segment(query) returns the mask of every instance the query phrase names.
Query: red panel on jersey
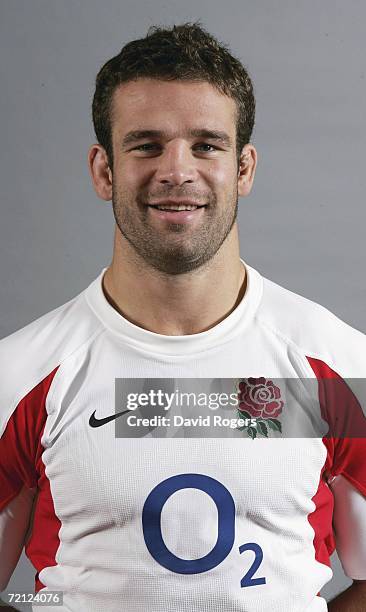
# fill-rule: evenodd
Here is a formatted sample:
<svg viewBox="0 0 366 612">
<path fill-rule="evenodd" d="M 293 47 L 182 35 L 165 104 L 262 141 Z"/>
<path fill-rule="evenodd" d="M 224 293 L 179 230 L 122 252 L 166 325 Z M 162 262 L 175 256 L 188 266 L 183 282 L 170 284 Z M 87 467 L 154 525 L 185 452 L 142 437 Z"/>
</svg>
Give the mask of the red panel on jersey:
<svg viewBox="0 0 366 612">
<path fill-rule="evenodd" d="M 20 491 L 24 485 L 30 488 L 37 487 L 38 491 L 31 536 L 26 547 L 26 553 L 37 571 L 36 582 L 36 591 L 44 587 L 38 579 L 38 572 L 45 567 L 56 564 L 55 555 L 59 545 L 58 534 L 61 524 L 55 513 L 49 482 L 46 475 L 42 457 L 44 449 L 41 444 L 41 440 L 47 416 L 46 409 L 46 399 L 50 386 L 58 368 L 56 368 L 21 400 L 9 420 L 3 435 L 0 440 L 0 510 L 4 508 Z"/>
<path fill-rule="evenodd" d="M 342 474 L 361 493 L 366 496 L 366 418 L 359 402 L 352 391 L 338 373 L 333 370 L 323 361 L 313 358 L 307 358 L 319 382 L 319 398 L 322 416 L 329 424 L 334 447 L 333 452 L 333 460 L 330 469 L 330 475 L 335 476 Z M 321 384 L 322 381 L 331 379 L 336 380 L 338 384 Z"/>
<path fill-rule="evenodd" d="M 335 543 L 332 525 L 332 519 L 334 504 L 332 493 L 323 478 L 323 471 L 317 492 L 312 499 L 316 507 L 315 509 L 308 517 L 309 522 L 315 532 L 314 539 L 315 557 L 317 561 L 330 566 L 330 557 L 335 549 Z"/>
<path fill-rule="evenodd" d="M 34 512 L 32 534 L 25 548 L 26 554 L 34 566 L 37 570 L 35 581 L 37 591 L 44 587 L 38 577 L 40 571 L 44 568 L 56 565 L 55 557 L 60 543 L 58 534 L 61 527 L 61 523 L 55 513 L 54 505 L 50 488 L 50 484 L 45 472 L 45 467 L 40 456 L 37 465 L 40 475 L 38 482 L 39 493 Z"/>
</svg>

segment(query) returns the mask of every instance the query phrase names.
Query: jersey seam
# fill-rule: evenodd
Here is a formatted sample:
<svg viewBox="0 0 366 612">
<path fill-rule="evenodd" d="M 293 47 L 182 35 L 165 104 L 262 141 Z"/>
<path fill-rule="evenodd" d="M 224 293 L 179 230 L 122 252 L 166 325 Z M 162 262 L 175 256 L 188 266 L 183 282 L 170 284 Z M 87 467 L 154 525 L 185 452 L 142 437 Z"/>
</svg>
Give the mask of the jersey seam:
<svg viewBox="0 0 366 612">
<path fill-rule="evenodd" d="M 46 377 L 50 375 L 53 370 L 60 367 L 64 362 L 76 352 L 81 349 L 84 345 L 95 338 L 98 334 L 102 333 L 103 329 L 98 329 L 93 331 L 91 335 L 68 354 L 57 364 L 52 368 L 44 372 L 37 376 L 36 380 L 31 384 L 29 390 L 16 397 L 11 404 L 12 407 L 10 411 L 9 416 L 4 425 L 4 431 L 12 415 L 21 401 L 30 393 L 34 390 L 36 386 L 42 382 Z M 53 387 L 57 372 L 56 372 L 49 389 L 47 395 L 46 400 L 51 391 Z"/>
<path fill-rule="evenodd" d="M 259 324 L 263 325 L 269 332 L 276 336 L 281 340 L 288 346 L 292 347 L 294 350 L 297 358 L 297 362 L 303 374 L 306 379 L 313 378 L 315 377 L 309 375 L 314 373 L 309 363 L 306 358 L 306 351 L 304 351 L 291 339 L 286 336 L 278 330 L 274 328 L 266 321 L 265 321 L 258 315 L 257 317 Z M 313 394 L 310 394 L 310 398 L 311 404 L 315 414 L 318 409 L 318 396 L 313 396 Z"/>
<path fill-rule="evenodd" d="M 324 362 L 328 366 L 341 376 L 338 372 L 337 367 L 333 360 L 328 357 L 321 354 L 306 350 L 290 338 L 285 335 L 276 328 L 275 328 L 269 323 L 263 319 L 258 315 L 257 317 L 260 324 L 261 324 L 288 344 L 293 346 L 296 350 L 300 359 L 304 362 L 305 366 L 304 372 L 308 378 L 309 373 L 313 372 L 310 366 L 305 358 L 309 356 Z"/>
<path fill-rule="evenodd" d="M 307 351 L 305 351 L 296 343 L 290 338 L 285 335 L 277 329 L 271 326 L 268 322 L 264 320 L 258 315 L 257 317 L 258 321 L 261 325 L 265 327 L 274 335 L 281 339 L 287 345 L 291 346 L 296 352 L 297 356 L 299 359 L 299 365 L 302 370 L 302 372 L 306 378 L 309 378 L 309 375 L 312 371 L 310 367 L 306 361 L 306 355 Z"/>
<path fill-rule="evenodd" d="M 52 381 L 48 392 L 46 397 L 45 404 L 49 401 L 51 402 L 55 394 L 55 387 L 57 387 L 58 375 L 61 368 L 65 363 L 68 360 L 80 351 L 81 352 L 84 348 L 95 340 L 99 335 L 103 333 L 103 328 L 96 330 L 85 340 L 79 345 L 70 353 L 66 356 L 60 362 L 56 373 Z"/>
</svg>

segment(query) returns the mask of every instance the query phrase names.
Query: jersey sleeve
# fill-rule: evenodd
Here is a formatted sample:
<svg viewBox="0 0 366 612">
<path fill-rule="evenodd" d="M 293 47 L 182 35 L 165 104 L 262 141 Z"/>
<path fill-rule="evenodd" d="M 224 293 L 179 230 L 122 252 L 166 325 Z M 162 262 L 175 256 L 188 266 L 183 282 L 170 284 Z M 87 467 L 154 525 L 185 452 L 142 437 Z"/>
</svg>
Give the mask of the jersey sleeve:
<svg viewBox="0 0 366 612">
<path fill-rule="evenodd" d="M 41 440 L 46 418 L 46 411 L 45 406 L 47 394 L 57 368 L 37 385 L 20 401 L 12 412 L 6 424 L 2 422 L 3 432 L 0 439 L 0 584 L 0 590 L 4 589 L 15 567 L 22 549 L 29 524 L 34 496 L 37 490 L 41 457 L 43 450 Z"/>
<path fill-rule="evenodd" d="M 334 448 L 334 459 L 332 471 L 333 477 L 328 481 L 334 498 L 333 527 L 337 552 L 346 576 L 356 580 L 366 580 L 366 438 L 336 438 Z"/>
<path fill-rule="evenodd" d="M 366 580 L 366 406 L 365 379 L 344 379 L 334 370 L 320 360 L 307 358 L 318 379 L 319 400 L 322 416 L 329 426 L 326 445 L 330 451 L 331 458 L 328 474 L 328 483 L 334 497 L 333 528 L 337 552 L 346 575 L 355 580 Z"/>
<path fill-rule="evenodd" d="M 22 487 L 32 488 L 37 486 L 37 462 L 42 454 L 41 437 L 46 419 L 45 403 L 49 388 L 56 370 L 55 370 L 31 390 L 16 406 L 7 422 L 0 440 L 0 511 L 21 491 Z"/>
<path fill-rule="evenodd" d="M 362 495 L 366 496 L 366 379 L 358 379 L 342 378 L 336 371 L 320 360 L 308 357 L 309 362 L 318 380 L 318 387 L 319 401 L 322 418 L 328 423 L 329 429 L 326 438 L 330 441 L 332 450 L 332 458 L 331 473 L 333 477 L 341 475 L 349 481 Z"/>
</svg>

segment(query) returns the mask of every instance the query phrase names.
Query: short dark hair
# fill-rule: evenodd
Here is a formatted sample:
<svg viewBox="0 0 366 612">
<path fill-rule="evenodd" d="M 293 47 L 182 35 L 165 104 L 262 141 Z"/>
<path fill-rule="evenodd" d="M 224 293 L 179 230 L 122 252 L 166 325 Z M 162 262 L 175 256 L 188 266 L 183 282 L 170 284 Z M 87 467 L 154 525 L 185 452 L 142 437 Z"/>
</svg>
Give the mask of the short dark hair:
<svg viewBox="0 0 366 612">
<path fill-rule="evenodd" d="M 111 117 L 112 100 L 115 89 L 121 84 L 141 78 L 152 78 L 166 80 L 207 81 L 219 91 L 235 100 L 237 106 L 236 151 L 238 159 L 244 145 L 250 141 L 255 119 L 255 100 L 252 82 L 246 69 L 240 61 L 231 54 L 227 47 L 206 31 L 199 22 L 189 23 L 175 25 L 170 28 L 151 26 L 144 38 L 131 41 L 124 46 L 119 54 L 107 61 L 100 70 L 96 78 L 96 86 L 92 106 L 93 125 L 98 142 L 105 148 L 111 169 L 113 164 Z"/>
</svg>

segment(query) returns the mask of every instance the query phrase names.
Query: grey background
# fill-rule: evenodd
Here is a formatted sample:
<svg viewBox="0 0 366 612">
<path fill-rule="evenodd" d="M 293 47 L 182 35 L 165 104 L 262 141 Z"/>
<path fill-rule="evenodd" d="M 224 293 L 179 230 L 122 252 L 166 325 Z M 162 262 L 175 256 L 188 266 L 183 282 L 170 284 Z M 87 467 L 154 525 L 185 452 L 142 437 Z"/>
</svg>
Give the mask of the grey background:
<svg viewBox="0 0 366 612">
<path fill-rule="evenodd" d="M 253 194 L 240 201 L 241 257 L 267 277 L 322 304 L 358 329 L 366 330 L 364 263 L 365 209 L 365 155 L 366 131 L 364 115 L 366 98 L 364 24 L 366 20 L 366 5 L 361 1 L 322 0 L 234 1 L 155 0 L 151 3 L 140 0 L 0 0 L 1 129 L 0 338 L 12 332 L 76 295 L 109 263 L 112 251 L 113 221 L 111 205 L 97 199 L 90 183 L 86 162 L 87 148 L 93 141 L 90 107 L 96 73 L 103 63 L 131 39 L 143 36 L 150 24 L 170 24 L 199 19 L 207 29 L 232 48 L 248 68 L 256 86 L 257 118 L 253 140 L 260 157 Z M 8 590 L 32 589 L 34 571 L 22 558 Z M 349 584 L 334 559 L 336 577 L 323 592 L 329 596 Z"/>
</svg>

